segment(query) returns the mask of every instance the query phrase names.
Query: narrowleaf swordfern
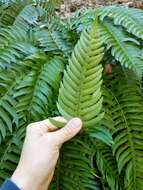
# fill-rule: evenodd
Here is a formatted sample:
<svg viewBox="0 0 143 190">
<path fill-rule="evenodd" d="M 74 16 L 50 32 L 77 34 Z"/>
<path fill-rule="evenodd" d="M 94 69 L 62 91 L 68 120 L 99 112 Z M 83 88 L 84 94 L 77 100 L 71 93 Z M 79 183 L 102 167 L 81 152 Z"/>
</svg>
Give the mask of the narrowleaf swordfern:
<svg viewBox="0 0 143 190">
<path fill-rule="evenodd" d="M 143 114 L 142 81 L 142 69 L 143 65 L 142 48 L 143 32 L 142 25 L 143 11 L 136 9 L 129 9 L 125 7 L 112 6 L 99 8 L 95 10 L 88 10 L 81 14 L 79 13 L 74 17 L 67 21 L 61 21 L 55 14 L 54 10 L 56 9 L 58 1 L 54 0 L 46 1 L 16 0 L 14 1 L 1 1 L 0 14 L 0 126 L 0 183 L 13 172 L 18 162 L 26 127 L 29 123 L 49 117 L 60 115 L 64 116 L 68 120 L 74 117 L 80 117 L 83 122 L 83 128 L 79 135 L 63 146 L 57 165 L 55 175 L 49 189 L 52 190 L 103 190 L 142 190 L 143 184 L 143 152 L 142 148 L 143 136 Z M 109 76 L 103 75 L 103 69 L 106 64 L 111 64 L 112 72 Z M 56 125 L 64 125 L 51 120 Z"/>
</svg>

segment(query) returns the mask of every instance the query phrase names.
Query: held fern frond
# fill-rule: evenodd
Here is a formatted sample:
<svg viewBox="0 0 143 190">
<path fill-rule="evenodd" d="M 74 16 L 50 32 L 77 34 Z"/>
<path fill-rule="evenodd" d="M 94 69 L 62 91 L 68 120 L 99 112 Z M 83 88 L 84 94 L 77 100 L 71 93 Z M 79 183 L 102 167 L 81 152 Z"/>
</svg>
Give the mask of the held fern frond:
<svg viewBox="0 0 143 190">
<path fill-rule="evenodd" d="M 97 123 L 102 119 L 104 114 L 102 111 L 102 95 L 101 91 L 102 79 L 102 66 L 103 65 L 99 64 L 103 57 L 103 52 L 104 48 L 101 45 L 102 43 L 97 29 L 96 31 L 94 26 L 88 30 L 83 32 L 79 41 L 75 47 L 74 51 L 73 51 L 71 59 L 69 59 L 69 64 L 64 74 L 63 82 L 61 83 L 61 87 L 59 93 L 58 104 L 58 108 L 60 112 L 65 118 L 69 119 L 73 117 L 80 117 L 86 127 L 94 126 Z"/>
</svg>

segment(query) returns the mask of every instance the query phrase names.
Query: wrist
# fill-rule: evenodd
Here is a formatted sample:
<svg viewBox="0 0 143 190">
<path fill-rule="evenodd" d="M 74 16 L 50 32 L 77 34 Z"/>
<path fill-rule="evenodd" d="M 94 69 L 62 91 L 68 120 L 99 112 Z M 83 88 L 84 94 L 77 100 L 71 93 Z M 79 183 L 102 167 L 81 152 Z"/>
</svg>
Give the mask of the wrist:
<svg viewBox="0 0 143 190">
<path fill-rule="evenodd" d="M 13 174 L 11 178 L 11 180 L 14 184 L 18 185 L 16 186 L 22 190 L 30 190 L 28 189 L 33 190 L 38 190 L 38 186 L 36 182 L 37 181 L 33 179 L 35 178 L 31 175 L 31 176 L 27 173 L 25 172 L 27 171 L 22 170 L 21 171 L 18 167 Z"/>
</svg>

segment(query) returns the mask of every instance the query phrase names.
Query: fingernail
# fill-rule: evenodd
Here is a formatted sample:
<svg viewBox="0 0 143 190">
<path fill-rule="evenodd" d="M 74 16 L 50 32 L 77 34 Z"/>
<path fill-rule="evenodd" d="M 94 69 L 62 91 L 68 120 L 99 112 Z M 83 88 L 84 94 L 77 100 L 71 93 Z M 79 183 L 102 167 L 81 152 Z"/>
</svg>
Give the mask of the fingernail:
<svg viewBox="0 0 143 190">
<path fill-rule="evenodd" d="M 82 127 L 82 123 L 81 119 L 77 117 L 78 118 L 73 118 L 70 122 L 72 123 L 72 127 L 78 128 L 81 129 Z"/>
</svg>

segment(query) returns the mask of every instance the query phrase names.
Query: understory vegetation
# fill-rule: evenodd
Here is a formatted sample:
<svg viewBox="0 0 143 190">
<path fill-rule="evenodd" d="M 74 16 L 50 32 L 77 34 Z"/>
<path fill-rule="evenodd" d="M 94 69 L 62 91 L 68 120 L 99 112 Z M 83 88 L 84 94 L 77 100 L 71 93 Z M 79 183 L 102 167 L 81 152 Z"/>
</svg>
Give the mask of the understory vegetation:
<svg viewBox="0 0 143 190">
<path fill-rule="evenodd" d="M 61 2 L 57 0 L 51 0 L 47 1 L 41 0 L 16 0 L 14 1 L 0 1 L 0 184 L 12 174 L 18 162 L 26 127 L 29 123 L 41 120 L 50 117 L 62 115 L 68 120 L 74 117 L 80 117 L 83 122 L 83 128 L 79 135 L 63 146 L 56 169 L 55 175 L 51 184 L 48 190 L 142 190 L 143 184 L 143 100 L 142 81 L 143 59 L 143 11 L 138 9 L 119 6 L 110 6 L 87 10 L 83 13 L 77 11 L 73 17 L 63 21 L 54 13 Z"/>
</svg>

